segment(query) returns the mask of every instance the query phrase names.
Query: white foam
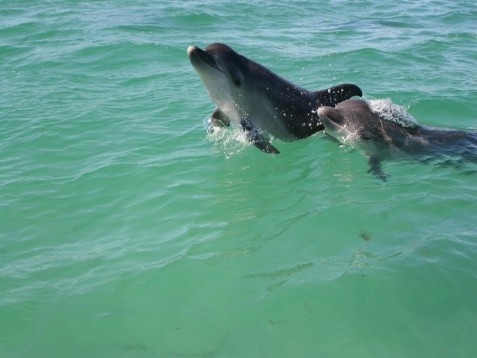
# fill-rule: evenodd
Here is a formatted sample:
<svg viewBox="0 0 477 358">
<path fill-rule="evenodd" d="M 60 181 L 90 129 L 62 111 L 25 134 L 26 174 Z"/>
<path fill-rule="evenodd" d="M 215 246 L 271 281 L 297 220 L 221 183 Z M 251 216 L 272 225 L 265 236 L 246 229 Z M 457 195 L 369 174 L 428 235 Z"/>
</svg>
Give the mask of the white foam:
<svg viewBox="0 0 477 358">
<path fill-rule="evenodd" d="M 223 152 L 226 158 L 229 158 L 240 153 L 250 144 L 247 140 L 244 132 L 240 128 L 232 126 L 230 127 L 226 127 L 214 126 L 210 127 L 210 118 L 206 118 L 204 121 L 205 128 L 208 129 L 207 135 L 207 139 L 213 142 L 215 147 L 221 152 Z"/>
<path fill-rule="evenodd" d="M 413 127 L 418 124 L 417 120 L 410 114 L 409 114 L 405 108 L 399 105 L 392 103 L 391 99 L 387 98 L 383 99 L 374 99 L 366 100 L 370 108 L 373 112 L 377 114 L 381 117 L 386 120 L 392 121 L 401 125 L 404 127 Z"/>
</svg>

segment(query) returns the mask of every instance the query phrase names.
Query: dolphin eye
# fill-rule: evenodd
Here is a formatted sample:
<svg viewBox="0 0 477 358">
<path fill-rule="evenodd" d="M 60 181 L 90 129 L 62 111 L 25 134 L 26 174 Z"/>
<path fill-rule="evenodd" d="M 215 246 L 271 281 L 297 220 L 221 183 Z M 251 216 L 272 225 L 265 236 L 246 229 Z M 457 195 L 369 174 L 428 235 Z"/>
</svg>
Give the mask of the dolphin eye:
<svg viewBox="0 0 477 358">
<path fill-rule="evenodd" d="M 231 78 L 233 82 L 237 87 L 241 85 L 241 81 L 240 81 L 239 77 L 235 76 L 237 75 L 231 74 Z"/>
<path fill-rule="evenodd" d="M 231 79 L 234 84 L 238 87 L 241 85 L 241 80 L 238 74 L 233 71 L 229 71 L 229 74 Z"/>
<path fill-rule="evenodd" d="M 373 139 L 373 137 L 372 133 L 368 132 L 369 131 L 365 131 L 363 132 L 362 132 L 360 136 L 362 140 L 367 141 L 369 141 Z"/>
</svg>

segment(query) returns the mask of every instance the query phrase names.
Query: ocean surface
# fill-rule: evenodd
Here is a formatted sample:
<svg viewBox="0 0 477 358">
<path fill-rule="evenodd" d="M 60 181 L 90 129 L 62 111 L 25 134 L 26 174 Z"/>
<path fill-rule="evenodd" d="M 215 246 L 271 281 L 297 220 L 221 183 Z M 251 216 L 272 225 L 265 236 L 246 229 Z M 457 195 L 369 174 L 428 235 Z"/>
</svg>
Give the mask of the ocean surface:
<svg viewBox="0 0 477 358">
<path fill-rule="evenodd" d="M 368 173 L 367 157 L 321 133 L 296 142 L 272 141 L 282 154 L 268 156 L 242 140 L 237 129 L 226 130 L 219 138 L 207 134 L 204 124 L 214 107 L 186 54 L 187 46 L 223 42 L 287 79 L 311 91 L 346 82 L 360 85 L 366 99 L 389 99 L 425 125 L 477 130 L 477 3 L 473 1 L 175 1 L 2 1 L 0 8 L 0 357 L 476 357 L 477 347 L 477 166 L 469 163 L 392 160 L 382 163 L 389 180 L 385 182 Z"/>
</svg>

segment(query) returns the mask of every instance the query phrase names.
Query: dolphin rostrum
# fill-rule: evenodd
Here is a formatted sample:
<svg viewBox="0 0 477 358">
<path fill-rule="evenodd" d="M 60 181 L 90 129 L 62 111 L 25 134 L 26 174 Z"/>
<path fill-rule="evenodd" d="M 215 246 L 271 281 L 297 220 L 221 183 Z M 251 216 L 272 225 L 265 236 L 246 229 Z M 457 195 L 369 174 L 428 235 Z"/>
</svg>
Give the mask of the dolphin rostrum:
<svg viewBox="0 0 477 358">
<path fill-rule="evenodd" d="M 333 106 L 353 96 L 362 96 L 362 92 L 358 86 L 351 84 L 343 84 L 318 91 L 309 91 L 293 84 L 280 77 L 261 65 L 239 54 L 225 44 L 212 43 L 203 50 L 194 46 L 189 46 L 187 52 L 192 65 L 198 73 L 216 107 L 209 121 L 209 131 L 215 126 L 223 126 L 233 124 L 241 126 L 248 140 L 261 150 L 268 153 L 280 153 L 270 142 L 268 135 L 287 141 L 302 139 L 324 129 L 315 110 L 321 106 Z"/>
<path fill-rule="evenodd" d="M 425 126 L 418 123 L 406 112 L 402 109 L 394 111 L 391 108 L 391 117 L 385 110 L 381 113 L 369 107 L 375 100 L 366 101 L 359 99 L 351 99 L 338 104 L 335 108 L 324 106 L 318 109 L 318 115 L 321 122 L 324 126 L 327 134 L 335 138 L 340 142 L 350 144 L 363 152 L 368 158 L 371 172 L 377 177 L 385 181 L 386 177 L 381 167 L 381 160 L 389 158 L 409 157 L 427 161 L 431 159 L 441 159 L 445 162 L 477 162 L 477 131 L 471 131 Z"/>
</svg>

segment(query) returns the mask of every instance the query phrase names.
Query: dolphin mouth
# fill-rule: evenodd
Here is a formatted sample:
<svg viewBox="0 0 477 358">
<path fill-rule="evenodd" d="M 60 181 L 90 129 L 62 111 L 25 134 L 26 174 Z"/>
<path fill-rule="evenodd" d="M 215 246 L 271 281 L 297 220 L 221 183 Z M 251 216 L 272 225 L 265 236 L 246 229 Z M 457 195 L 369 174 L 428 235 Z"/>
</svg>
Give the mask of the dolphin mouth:
<svg viewBox="0 0 477 358">
<path fill-rule="evenodd" d="M 218 65 L 214 58 L 211 56 L 205 51 L 196 46 L 188 46 L 187 51 L 188 56 L 193 66 L 197 68 L 197 67 L 202 65 L 204 64 L 214 69 L 222 72 L 218 66 Z"/>
<path fill-rule="evenodd" d="M 319 119 L 321 123 L 325 128 L 325 130 L 329 130 L 338 131 L 343 128 L 344 124 L 344 118 L 338 115 L 338 114 L 334 108 L 326 106 L 318 108 L 317 112 Z"/>
<path fill-rule="evenodd" d="M 349 127 L 349 123 L 347 120 L 336 108 L 325 106 L 318 108 L 317 112 L 319 119 L 321 123 L 325 128 L 326 133 L 337 140 L 342 143 L 350 142 L 354 142 L 357 138 L 357 130 L 353 126 Z"/>
</svg>

